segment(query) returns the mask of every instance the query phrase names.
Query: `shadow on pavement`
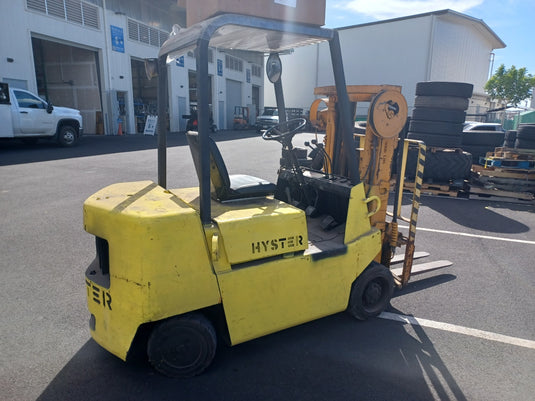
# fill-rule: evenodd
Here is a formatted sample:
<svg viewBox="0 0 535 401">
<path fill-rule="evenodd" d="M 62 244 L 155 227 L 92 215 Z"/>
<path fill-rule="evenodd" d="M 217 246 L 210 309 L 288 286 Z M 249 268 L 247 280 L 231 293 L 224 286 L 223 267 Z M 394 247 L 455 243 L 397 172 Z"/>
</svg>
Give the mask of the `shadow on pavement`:
<svg viewBox="0 0 535 401">
<path fill-rule="evenodd" d="M 83 400 L 221 400 L 381 400 L 392 399 L 429 400 L 445 394 L 461 401 L 466 398 L 422 328 L 416 329 L 418 339 L 408 333 L 403 323 L 379 319 L 358 322 L 344 312 L 233 347 L 220 346 L 213 365 L 202 375 L 191 379 L 171 379 L 157 374 L 145 363 L 127 364 L 103 350 L 90 339 L 59 373 L 37 399 L 41 401 L 64 399 Z"/>
<path fill-rule="evenodd" d="M 425 206 L 434 210 L 456 223 L 463 226 L 482 231 L 498 233 L 512 234 L 529 232 L 530 228 L 521 222 L 507 217 L 501 214 L 495 212 L 488 207 L 490 202 L 475 200 L 462 200 L 440 197 L 427 197 L 424 202 Z M 517 211 L 535 211 L 533 205 L 527 205 L 499 202 L 494 201 L 492 206 Z"/>
<path fill-rule="evenodd" d="M 421 291 L 428 288 L 440 285 L 453 280 L 457 279 L 457 276 L 450 274 L 436 274 L 432 276 L 420 279 L 416 281 L 410 281 L 401 289 L 394 292 L 393 298 L 406 295 L 412 293 Z"/>
<path fill-rule="evenodd" d="M 69 148 L 62 148 L 52 141 L 42 140 L 32 145 L 16 140 L 0 140 L 0 166 L 57 160 L 134 151 L 156 149 L 158 145 L 158 136 L 138 135 L 108 136 L 100 135 L 84 135 L 76 146 Z M 216 141 L 224 141 L 259 136 L 254 130 L 244 130 L 242 131 L 219 131 L 212 134 Z M 167 147 L 188 146 L 184 133 L 171 133 L 167 135 Z"/>
</svg>

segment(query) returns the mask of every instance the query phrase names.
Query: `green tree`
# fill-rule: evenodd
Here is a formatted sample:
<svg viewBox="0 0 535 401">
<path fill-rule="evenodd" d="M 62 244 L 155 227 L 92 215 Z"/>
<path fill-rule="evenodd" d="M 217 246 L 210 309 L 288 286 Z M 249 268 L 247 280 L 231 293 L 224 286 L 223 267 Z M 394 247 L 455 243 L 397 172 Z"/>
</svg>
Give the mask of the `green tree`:
<svg viewBox="0 0 535 401">
<path fill-rule="evenodd" d="M 515 107 L 522 101 L 530 97 L 532 92 L 532 89 L 535 85 L 535 77 L 527 73 L 525 68 L 516 69 L 514 65 L 507 70 L 503 64 L 496 70 L 494 75 L 489 79 L 485 86 L 485 89 L 490 96 L 494 99 Z"/>
</svg>

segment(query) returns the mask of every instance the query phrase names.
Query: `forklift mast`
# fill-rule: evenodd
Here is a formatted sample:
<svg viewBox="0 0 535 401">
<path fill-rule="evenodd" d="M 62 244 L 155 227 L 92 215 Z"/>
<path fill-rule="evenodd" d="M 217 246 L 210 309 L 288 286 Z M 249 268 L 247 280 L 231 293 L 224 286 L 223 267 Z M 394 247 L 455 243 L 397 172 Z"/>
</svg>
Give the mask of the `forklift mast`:
<svg viewBox="0 0 535 401">
<path fill-rule="evenodd" d="M 324 167 L 328 172 L 343 176 L 348 175 L 345 153 L 358 153 L 359 175 L 364 185 L 367 198 L 377 197 L 380 209 L 370 217 L 371 225 L 381 230 L 383 243 L 382 250 L 375 260 L 389 267 L 396 248 L 405 245 L 405 255 L 402 275 L 397 280 L 400 285 L 406 284 L 410 277 L 415 249 L 414 245 L 426 148 L 422 142 L 404 139 L 404 131 L 407 119 L 407 104 L 399 86 L 387 85 L 355 85 L 346 87 L 352 112 L 351 122 L 355 120 L 358 101 L 369 103 L 365 134 L 355 134 L 357 145 L 347 146 L 339 131 L 340 116 L 338 112 L 338 99 L 335 86 L 315 88 L 314 94 L 321 97 L 312 103 L 310 111 L 311 125 L 325 129 L 325 152 L 331 163 Z M 410 218 L 402 218 L 401 213 L 402 192 L 408 146 L 418 147 L 418 159 L 414 193 Z M 387 207 L 394 167 L 397 167 L 395 193 L 394 211 L 390 223 L 387 218 Z M 398 218 L 409 222 L 409 233 L 406 238 L 398 232 Z M 394 158 L 399 143 L 403 144 L 399 149 L 396 160 Z M 322 103 L 326 104 L 326 109 L 319 111 Z M 377 205 L 368 204 L 370 210 Z"/>
</svg>

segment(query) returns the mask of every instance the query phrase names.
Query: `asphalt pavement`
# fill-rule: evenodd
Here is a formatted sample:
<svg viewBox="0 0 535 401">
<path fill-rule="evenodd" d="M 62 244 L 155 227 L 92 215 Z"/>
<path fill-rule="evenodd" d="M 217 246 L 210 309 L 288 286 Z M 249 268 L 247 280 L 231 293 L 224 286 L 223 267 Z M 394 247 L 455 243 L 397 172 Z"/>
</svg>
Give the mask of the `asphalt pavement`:
<svg viewBox="0 0 535 401">
<path fill-rule="evenodd" d="M 60 148 L 47 141 L 30 146 L 13 142 L 0 142 L 0 191 L 1 239 L 0 330 L 0 400 L 423 400 L 532 400 L 535 393 L 535 261 L 535 208 L 533 203 L 423 196 L 416 239 L 417 250 L 431 253 L 421 261 L 450 260 L 453 266 L 414 277 L 404 289 L 396 292 L 386 315 L 360 323 L 344 312 L 233 347 L 220 346 L 213 365 L 201 376 L 185 380 L 169 379 L 154 372 L 144 360 L 126 364 L 97 345 L 89 335 L 84 271 L 95 255 L 94 238 L 83 230 L 82 201 L 101 188 L 120 181 L 157 180 L 156 137 L 138 136 L 107 137 L 86 135 L 76 148 Z M 246 173 L 275 181 L 281 145 L 263 141 L 254 131 L 220 132 L 214 135 L 231 173 Z M 171 134 L 168 139 L 168 188 L 198 185 L 184 134 Z M 410 194 L 404 194 L 403 215 L 409 214 Z M 298 143 L 311 138 L 311 133 L 296 136 Z"/>
</svg>

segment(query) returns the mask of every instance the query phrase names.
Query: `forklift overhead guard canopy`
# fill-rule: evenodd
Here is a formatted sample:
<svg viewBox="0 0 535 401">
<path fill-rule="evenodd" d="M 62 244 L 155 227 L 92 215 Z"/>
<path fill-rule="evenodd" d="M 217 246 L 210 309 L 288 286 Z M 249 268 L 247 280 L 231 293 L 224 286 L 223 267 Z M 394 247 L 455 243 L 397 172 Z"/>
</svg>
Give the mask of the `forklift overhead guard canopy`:
<svg viewBox="0 0 535 401">
<path fill-rule="evenodd" d="M 333 39 L 333 30 L 305 25 L 234 14 L 225 14 L 201 22 L 188 28 L 174 29 L 170 37 L 162 46 L 159 53 L 159 57 L 165 56 L 172 58 L 183 55 L 187 51 L 197 47 L 199 40 L 209 41 L 209 46 L 226 49 L 254 51 L 265 53 L 280 52 L 298 47 Z"/>
</svg>

